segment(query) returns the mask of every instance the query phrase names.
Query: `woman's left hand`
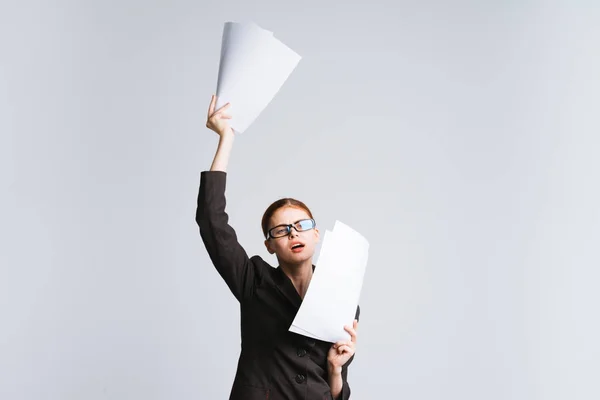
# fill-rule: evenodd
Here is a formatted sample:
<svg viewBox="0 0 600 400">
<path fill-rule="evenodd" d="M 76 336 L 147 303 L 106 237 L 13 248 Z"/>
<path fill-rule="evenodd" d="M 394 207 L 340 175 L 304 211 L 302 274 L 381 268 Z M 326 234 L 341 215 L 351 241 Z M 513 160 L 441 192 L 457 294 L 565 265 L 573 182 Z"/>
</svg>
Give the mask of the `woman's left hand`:
<svg viewBox="0 0 600 400">
<path fill-rule="evenodd" d="M 355 353 L 356 346 L 358 321 L 355 319 L 353 323 L 353 327 L 345 326 L 344 329 L 351 335 L 351 339 L 347 341 L 339 341 L 332 345 L 328 353 L 328 365 L 331 373 L 341 373 L 341 368 Z"/>
</svg>

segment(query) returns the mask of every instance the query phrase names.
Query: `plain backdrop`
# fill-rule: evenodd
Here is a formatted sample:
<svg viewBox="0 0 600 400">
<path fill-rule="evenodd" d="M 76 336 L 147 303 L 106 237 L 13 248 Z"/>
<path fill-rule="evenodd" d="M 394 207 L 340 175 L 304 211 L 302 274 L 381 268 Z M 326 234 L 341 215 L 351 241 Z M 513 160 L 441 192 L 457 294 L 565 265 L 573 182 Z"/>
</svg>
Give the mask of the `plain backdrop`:
<svg viewBox="0 0 600 400">
<path fill-rule="evenodd" d="M 240 348 L 238 305 L 210 263 L 194 220 L 200 172 L 210 167 L 218 136 L 205 127 L 207 108 L 216 83 L 223 22 L 253 20 L 304 57 L 272 103 L 246 132 L 237 137 L 228 172 L 227 212 L 248 254 L 258 254 L 277 266 L 263 246 L 259 220 L 266 207 L 280 196 L 296 197 L 309 204 L 323 232 L 339 219 L 365 235 L 370 241 L 370 256 L 360 302 L 362 311 L 356 357 L 349 374 L 353 400 L 388 399 L 437 400 L 590 400 L 600 398 L 600 332 L 598 283 L 600 279 L 600 159 L 600 7 L 592 2 L 514 1 L 244 1 L 1 1 L 0 9 L 0 398 L 8 400 L 143 399 L 227 399 Z"/>
</svg>

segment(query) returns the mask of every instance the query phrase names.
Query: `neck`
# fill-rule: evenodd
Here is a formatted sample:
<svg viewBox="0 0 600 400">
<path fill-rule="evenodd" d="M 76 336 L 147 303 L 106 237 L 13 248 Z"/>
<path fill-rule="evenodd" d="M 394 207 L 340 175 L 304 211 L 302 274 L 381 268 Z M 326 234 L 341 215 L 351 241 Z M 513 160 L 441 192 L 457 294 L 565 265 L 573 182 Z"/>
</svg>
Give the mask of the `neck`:
<svg viewBox="0 0 600 400">
<path fill-rule="evenodd" d="M 280 263 L 280 265 L 285 274 L 289 277 L 301 298 L 303 299 L 304 297 L 313 274 L 312 263 L 312 258 L 299 264 L 289 265 L 291 264 Z"/>
</svg>

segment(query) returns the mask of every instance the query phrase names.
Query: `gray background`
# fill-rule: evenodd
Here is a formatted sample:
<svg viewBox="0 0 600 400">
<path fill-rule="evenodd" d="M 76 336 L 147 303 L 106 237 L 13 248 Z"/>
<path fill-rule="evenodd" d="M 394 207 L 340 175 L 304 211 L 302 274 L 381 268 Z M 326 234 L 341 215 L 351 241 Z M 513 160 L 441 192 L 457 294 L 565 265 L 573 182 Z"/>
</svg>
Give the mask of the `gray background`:
<svg viewBox="0 0 600 400">
<path fill-rule="evenodd" d="M 210 263 L 193 219 L 200 171 L 210 167 L 218 136 L 205 128 L 206 110 L 215 87 L 222 26 L 226 20 L 257 22 L 304 57 L 281 91 L 250 129 L 236 139 L 229 172 L 227 197 L 231 221 L 247 251 L 277 263 L 263 248 L 259 219 L 270 202 L 281 196 L 296 196 L 310 205 L 323 231 L 339 219 L 363 233 L 372 245 L 361 299 L 362 313 L 357 354 L 349 376 L 354 399 L 469 399 L 578 400 L 600 398 L 600 323 L 598 319 L 600 164 L 597 156 L 600 126 L 600 8 L 587 3 L 482 1 L 360 2 L 215 2 L 122 0 L 118 1 L 1 2 L 0 11 L 0 244 L 0 399 L 224 399 L 229 392 L 239 352 L 238 305 Z"/>
</svg>

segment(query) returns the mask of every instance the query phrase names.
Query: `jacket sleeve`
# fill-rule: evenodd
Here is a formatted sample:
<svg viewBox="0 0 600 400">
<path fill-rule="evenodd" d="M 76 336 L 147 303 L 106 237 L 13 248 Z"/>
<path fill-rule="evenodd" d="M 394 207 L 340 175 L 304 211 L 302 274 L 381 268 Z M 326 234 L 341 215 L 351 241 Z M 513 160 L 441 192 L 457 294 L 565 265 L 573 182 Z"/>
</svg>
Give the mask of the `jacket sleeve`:
<svg viewBox="0 0 600 400">
<path fill-rule="evenodd" d="M 226 186 L 226 172 L 220 171 L 201 171 L 199 194 L 197 201 L 196 219 L 200 234 L 209 256 L 216 269 L 236 298 L 239 302 L 251 296 L 254 288 L 255 266 L 238 241 L 236 233 L 229 223 L 229 217 L 225 210 L 226 204 L 225 192 Z"/>
<path fill-rule="evenodd" d="M 342 367 L 342 377 L 343 383 L 342 390 L 338 397 L 334 400 L 349 400 L 351 391 L 347 378 L 348 374 L 348 368 L 354 359 L 354 354 Z M 357 306 L 355 317 L 358 320 L 360 320 L 360 306 Z"/>
</svg>

